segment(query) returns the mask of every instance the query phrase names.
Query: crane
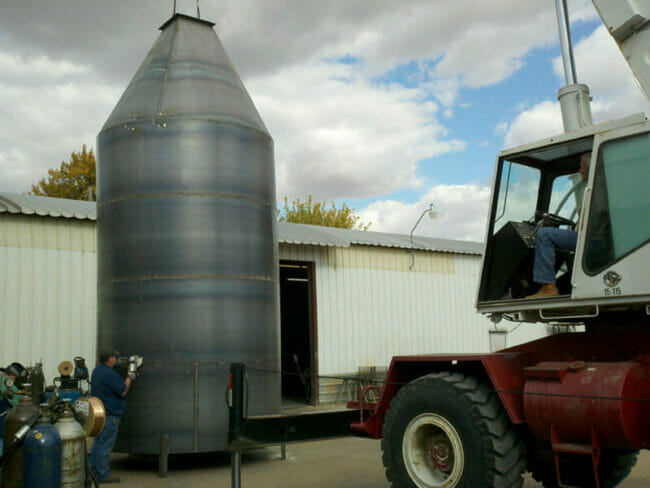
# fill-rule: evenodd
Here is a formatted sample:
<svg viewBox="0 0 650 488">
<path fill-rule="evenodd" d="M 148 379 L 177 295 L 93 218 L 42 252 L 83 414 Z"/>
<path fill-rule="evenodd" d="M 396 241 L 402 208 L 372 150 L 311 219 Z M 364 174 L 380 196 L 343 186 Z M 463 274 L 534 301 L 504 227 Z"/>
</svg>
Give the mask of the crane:
<svg viewBox="0 0 650 488">
<path fill-rule="evenodd" d="M 477 309 L 497 324 L 504 320 L 523 323 L 547 323 L 564 332 L 489 354 L 443 354 L 393 357 L 377 403 L 370 405 L 362 400 L 357 405 L 368 413 L 351 427 L 359 434 L 382 439 L 383 461 L 394 488 L 514 488 L 523 486 L 522 473 L 527 470 L 547 488 L 563 486 L 609 488 L 618 485 L 634 467 L 639 449 L 650 448 L 650 211 L 650 123 L 643 113 L 593 125 L 588 86 L 577 82 L 571 44 L 566 0 L 555 0 L 567 85 L 558 92 L 565 133 L 502 151 L 497 157 L 481 274 L 477 295 Z M 603 22 L 618 45 L 645 94 L 650 97 L 650 2 L 646 0 L 592 0 Z M 554 285 L 553 294 L 536 293 L 534 269 L 545 240 L 555 233 L 571 237 L 571 244 L 554 248 L 549 272 Z"/>
</svg>

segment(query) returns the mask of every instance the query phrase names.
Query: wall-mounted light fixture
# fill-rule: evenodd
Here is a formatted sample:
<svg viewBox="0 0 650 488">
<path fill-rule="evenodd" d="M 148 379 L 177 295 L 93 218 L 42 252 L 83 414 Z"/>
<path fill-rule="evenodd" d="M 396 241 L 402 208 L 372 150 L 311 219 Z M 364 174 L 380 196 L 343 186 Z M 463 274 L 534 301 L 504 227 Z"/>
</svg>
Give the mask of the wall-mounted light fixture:
<svg viewBox="0 0 650 488">
<path fill-rule="evenodd" d="M 434 219 L 437 217 L 437 211 L 435 208 L 433 203 L 430 203 L 428 209 L 424 210 L 411 230 L 410 235 L 411 250 L 410 248 L 411 256 L 411 264 L 409 270 L 413 268 L 415 263 L 414 256 L 413 237 L 413 233 L 420 222 L 425 215 L 428 214 L 429 218 Z"/>
</svg>

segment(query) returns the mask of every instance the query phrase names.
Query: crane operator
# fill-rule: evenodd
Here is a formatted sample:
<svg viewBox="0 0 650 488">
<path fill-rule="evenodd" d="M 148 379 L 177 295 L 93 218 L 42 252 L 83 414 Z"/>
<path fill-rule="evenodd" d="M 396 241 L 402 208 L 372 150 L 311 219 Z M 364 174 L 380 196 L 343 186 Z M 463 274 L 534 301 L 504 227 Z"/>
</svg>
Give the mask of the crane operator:
<svg viewBox="0 0 650 488">
<path fill-rule="evenodd" d="M 99 358 L 100 362 L 93 371 L 91 379 L 91 395 L 97 397 L 103 402 L 106 413 L 106 419 L 104 428 L 94 440 L 89 460 L 100 483 L 116 483 L 120 482 L 119 476 L 110 473 L 109 454 L 115 443 L 121 417 L 126 407 L 127 399 L 126 395 L 137 376 L 137 366 L 132 368 L 130 363 L 128 376 L 124 379 L 113 369 L 116 363 L 120 352 L 110 349 L 100 352 Z"/>
<path fill-rule="evenodd" d="M 533 280 L 541 285 L 539 291 L 532 295 L 525 297 L 528 299 L 535 299 L 551 297 L 559 295 L 559 291 L 555 283 L 556 274 L 555 267 L 555 261 L 556 249 L 571 251 L 575 250 L 577 242 L 577 232 L 569 229 L 562 229 L 554 227 L 542 227 L 537 234 L 535 249 L 535 255 L 533 269 Z M 581 184 L 584 186 L 588 178 L 590 160 L 592 152 L 582 154 L 578 173 L 581 177 Z M 582 192 L 576 194 L 580 196 L 580 201 L 577 202 L 580 209 L 582 202 Z"/>
</svg>

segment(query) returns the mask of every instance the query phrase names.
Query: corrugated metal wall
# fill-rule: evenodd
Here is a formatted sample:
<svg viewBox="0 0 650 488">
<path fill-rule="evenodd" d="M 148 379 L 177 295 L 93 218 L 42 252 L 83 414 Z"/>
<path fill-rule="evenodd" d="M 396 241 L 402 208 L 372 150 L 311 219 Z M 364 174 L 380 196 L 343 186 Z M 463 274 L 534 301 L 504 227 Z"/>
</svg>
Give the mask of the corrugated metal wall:
<svg viewBox="0 0 650 488">
<path fill-rule="evenodd" d="M 315 281 L 317 300 L 318 374 L 323 375 L 346 375 L 373 368 L 382 369 L 388 366 L 392 356 L 404 354 L 422 354 L 452 352 L 489 352 L 489 329 L 491 322 L 475 311 L 475 297 L 481 262 L 480 256 L 429 252 L 415 252 L 413 269 L 409 269 L 412 262 L 411 253 L 404 249 L 358 246 L 343 248 L 289 245 L 280 245 L 280 258 L 286 260 L 316 262 Z M 525 324 L 517 329 L 516 337 L 507 337 L 508 346 L 546 335 L 546 327 Z M 341 398 L 341 381 L 320 381 L 320 400 L 325 401 Z"/>
<path fill-rule="evenodd" d="M 489 350 L 488 330 L 490 322 L 475 312 L 474 303 L 480 265 L 480 256 L 418 251 L 414 252 L 414 267 L 410 269 L 412 256 L 409 250 L 368 246 L 332 247 L 280 244 L 280 259 L 315 263 L 316 310 L 318 353 L 318 374 L 323 375 L 347 375 L 374 368 L 381 372 L 395 354 L 420 354 L 444 352 L 484 352 Z M 0 366 L 15 360 L 29 364 L 42 358 L 48 383 L 55 376 L 58 363 L 82 354 L 91 368 L 95 363 L 96 291 L 96 264 L 95 221 L 3 214 L 0 218 Z M 545 326 L 524 324 L 506 340 L 512 345 L 546 335 Z M 320 384 L 321 400 L 341 399 L 326 392 L 340 392 L 341 382 L 322 380 Z"/>
<path fill-rule="evenodd" d="M 48 384 L 58 374 L 56 368 L 61 360 L 71 360 L 78 355 L 84 356 L 89 367 L 95 364 L 96 293 L 96 266 L 95 221 L 3 214 L 0 217 L 0 366 L 16 360 L 26 365 L 42 360 Z"/>
</svg>

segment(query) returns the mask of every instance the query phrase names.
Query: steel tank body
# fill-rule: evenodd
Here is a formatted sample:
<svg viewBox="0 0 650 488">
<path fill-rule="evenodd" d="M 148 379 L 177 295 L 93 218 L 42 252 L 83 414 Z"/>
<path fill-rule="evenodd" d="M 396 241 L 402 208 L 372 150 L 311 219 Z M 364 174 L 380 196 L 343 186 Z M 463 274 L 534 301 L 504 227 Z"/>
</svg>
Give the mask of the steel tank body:
<svg viewBox="0 0 650 488">
<path fill-rule="evenodd" d="M 54 425 L 61 439 L 62 446 L 61 463 L 61 488 L 84 488 L 86 479 L 85 465 L 86 447 L 84 432 L 82 427 L 76 420 L 71 412 L 66 411 Z"/>
<path fill-rule="evenodd" d="M 227 442 L 228 411 L 224 401 L 230 362 L 245 362 L 249 368 L 249 414 L 277 413 L 280 402 L 279 349 L 279 297 L 273 141 L 210 23 L 178 14 L 161 27 L 162 32 L 98 136 L 98 348 L 113 347 L 128 355 L 137 354 L 145 357 L 139 378 L 132 389 L 115 448 L 118 452 L 158 453 L 160 435 L 170 434 L 170 453 L 224 450 Z"/>
</svg>

